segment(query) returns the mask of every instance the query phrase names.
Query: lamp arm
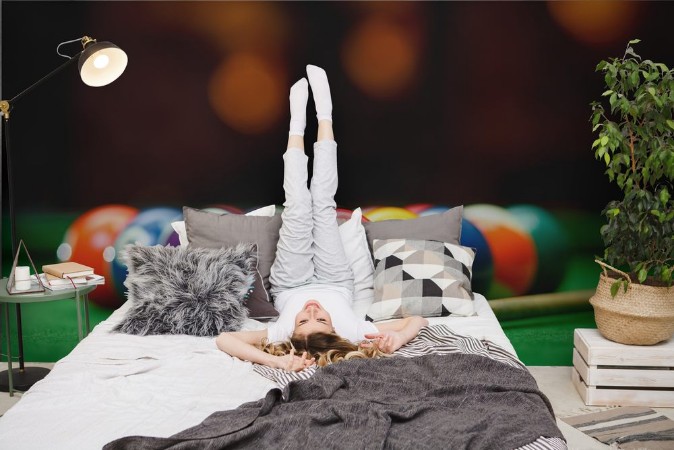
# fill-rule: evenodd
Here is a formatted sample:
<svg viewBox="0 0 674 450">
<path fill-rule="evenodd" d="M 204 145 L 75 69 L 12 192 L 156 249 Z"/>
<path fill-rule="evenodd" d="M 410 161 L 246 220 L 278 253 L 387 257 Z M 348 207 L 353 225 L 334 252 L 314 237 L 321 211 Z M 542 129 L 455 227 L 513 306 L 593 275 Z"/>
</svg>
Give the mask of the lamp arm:
<svg viewBox="0 0 674 450">
<path fill-rule="evenodd" d="M 43 77 L 31 85 L 9 100 L 4 100 L 0 101 L 0 111 L 5 119 L 9 119 L 9 113 L 12 106 L 15 102 L 41 84 L 77 61 L 81 53 L 81 52 L 75 55 Z"/>
</svg>

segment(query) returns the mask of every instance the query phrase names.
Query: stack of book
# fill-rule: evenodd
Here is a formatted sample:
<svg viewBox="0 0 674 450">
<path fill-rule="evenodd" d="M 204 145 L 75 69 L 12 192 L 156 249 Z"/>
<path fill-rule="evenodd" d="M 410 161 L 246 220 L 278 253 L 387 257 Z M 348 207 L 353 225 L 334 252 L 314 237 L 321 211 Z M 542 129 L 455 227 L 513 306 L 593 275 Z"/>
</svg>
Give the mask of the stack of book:
<svg viewBox="0 0 674 450">
<path fill-rule="evenodd" d="M 105 277 L 95 274 L 93 268 L 76 262 L 67 262 L 45 265 L 42 268 L 43 272 L 39 275 L 42 283 L 45 287 L 51 290 L 73 289 L 87 285 L 96 285 L 105 283 Z"/>
</svg>

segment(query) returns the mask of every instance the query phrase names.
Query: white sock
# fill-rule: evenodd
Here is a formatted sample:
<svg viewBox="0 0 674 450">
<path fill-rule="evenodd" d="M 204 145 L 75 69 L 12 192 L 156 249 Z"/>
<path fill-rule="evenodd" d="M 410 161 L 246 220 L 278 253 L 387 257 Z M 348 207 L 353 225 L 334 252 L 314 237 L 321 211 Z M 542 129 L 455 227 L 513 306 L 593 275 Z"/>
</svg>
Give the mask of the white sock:
<svg viewBox="0 0 674 450">
<path fill-rule="evenodd" d="M 291 114 L 289 135 L 293 135 L 304 136 L 304 132 L 306 124 L 306 109 L 308 97 L 308 86 L 306 78 L 302 78 L 293 85 L 290 90 L 289 101 L 290 99 L 290 114 Z"/>
<path fill-rule="evenodd" d="M 317 113 L 317 120 L 328 120 L 332 121 L 332 104 L 329 84 L 326 73 L 322 68 L 312 65 L 307 65 L 306 68 L 309 81 L 312 91 Z"/>
</svg>

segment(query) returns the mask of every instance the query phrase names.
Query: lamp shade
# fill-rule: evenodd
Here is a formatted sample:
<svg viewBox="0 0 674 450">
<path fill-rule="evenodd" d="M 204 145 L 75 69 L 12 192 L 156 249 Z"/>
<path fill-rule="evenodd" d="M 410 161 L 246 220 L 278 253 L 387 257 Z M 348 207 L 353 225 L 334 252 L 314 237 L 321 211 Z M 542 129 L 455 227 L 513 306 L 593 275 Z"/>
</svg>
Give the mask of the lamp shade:
<svg viewBox="0 0 674 450">
<path fill-rule="evenodd" d="M 128 58 L 125 52 L 115 45 L 109 42 L 104 41 L 102 42 L 93 42 L 87 45 L 80 55 L 78 65 L 81 78 L 84 83 L 90 86 L 95 87 L 105 86 L 118 78 L 124 71 L 127 65 Z"/>
</svg>

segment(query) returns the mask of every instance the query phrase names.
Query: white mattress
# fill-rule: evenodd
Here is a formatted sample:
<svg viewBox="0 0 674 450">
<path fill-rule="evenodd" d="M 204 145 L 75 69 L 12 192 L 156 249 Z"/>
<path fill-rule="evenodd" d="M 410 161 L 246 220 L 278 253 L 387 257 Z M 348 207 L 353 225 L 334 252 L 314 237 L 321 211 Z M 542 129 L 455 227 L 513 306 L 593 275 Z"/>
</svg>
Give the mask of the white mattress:
<svg viewBox="0 0 674 450">
<path fill-rule="evenodd" d="M 112 440 L 129 435 L 169 436 L 184 429 L 198 424 L 215 411 L 235 408 L 240 404 L 258 399 L 275 386 L 273 382 L 255 373 L 251 364 L 231 357 L 215 348 L 215 339 L 186 336 L 135 336 L 109 332 L 129 307 L 127 303 L 98 325 L 69 355 L 57 362 L 48 376 L 33 386 L 0 420 L 0 442 L 12 449 L 98 449 Z M 477 317 L 429 318 L 431 324 L 445 323 L 455 332 L 489 340 L 516 354 L 485 298 L 476 293 Z M 264 329 L 264 324 L 250 319 L 246 324 L 245 329 Z"/>
</svg>

